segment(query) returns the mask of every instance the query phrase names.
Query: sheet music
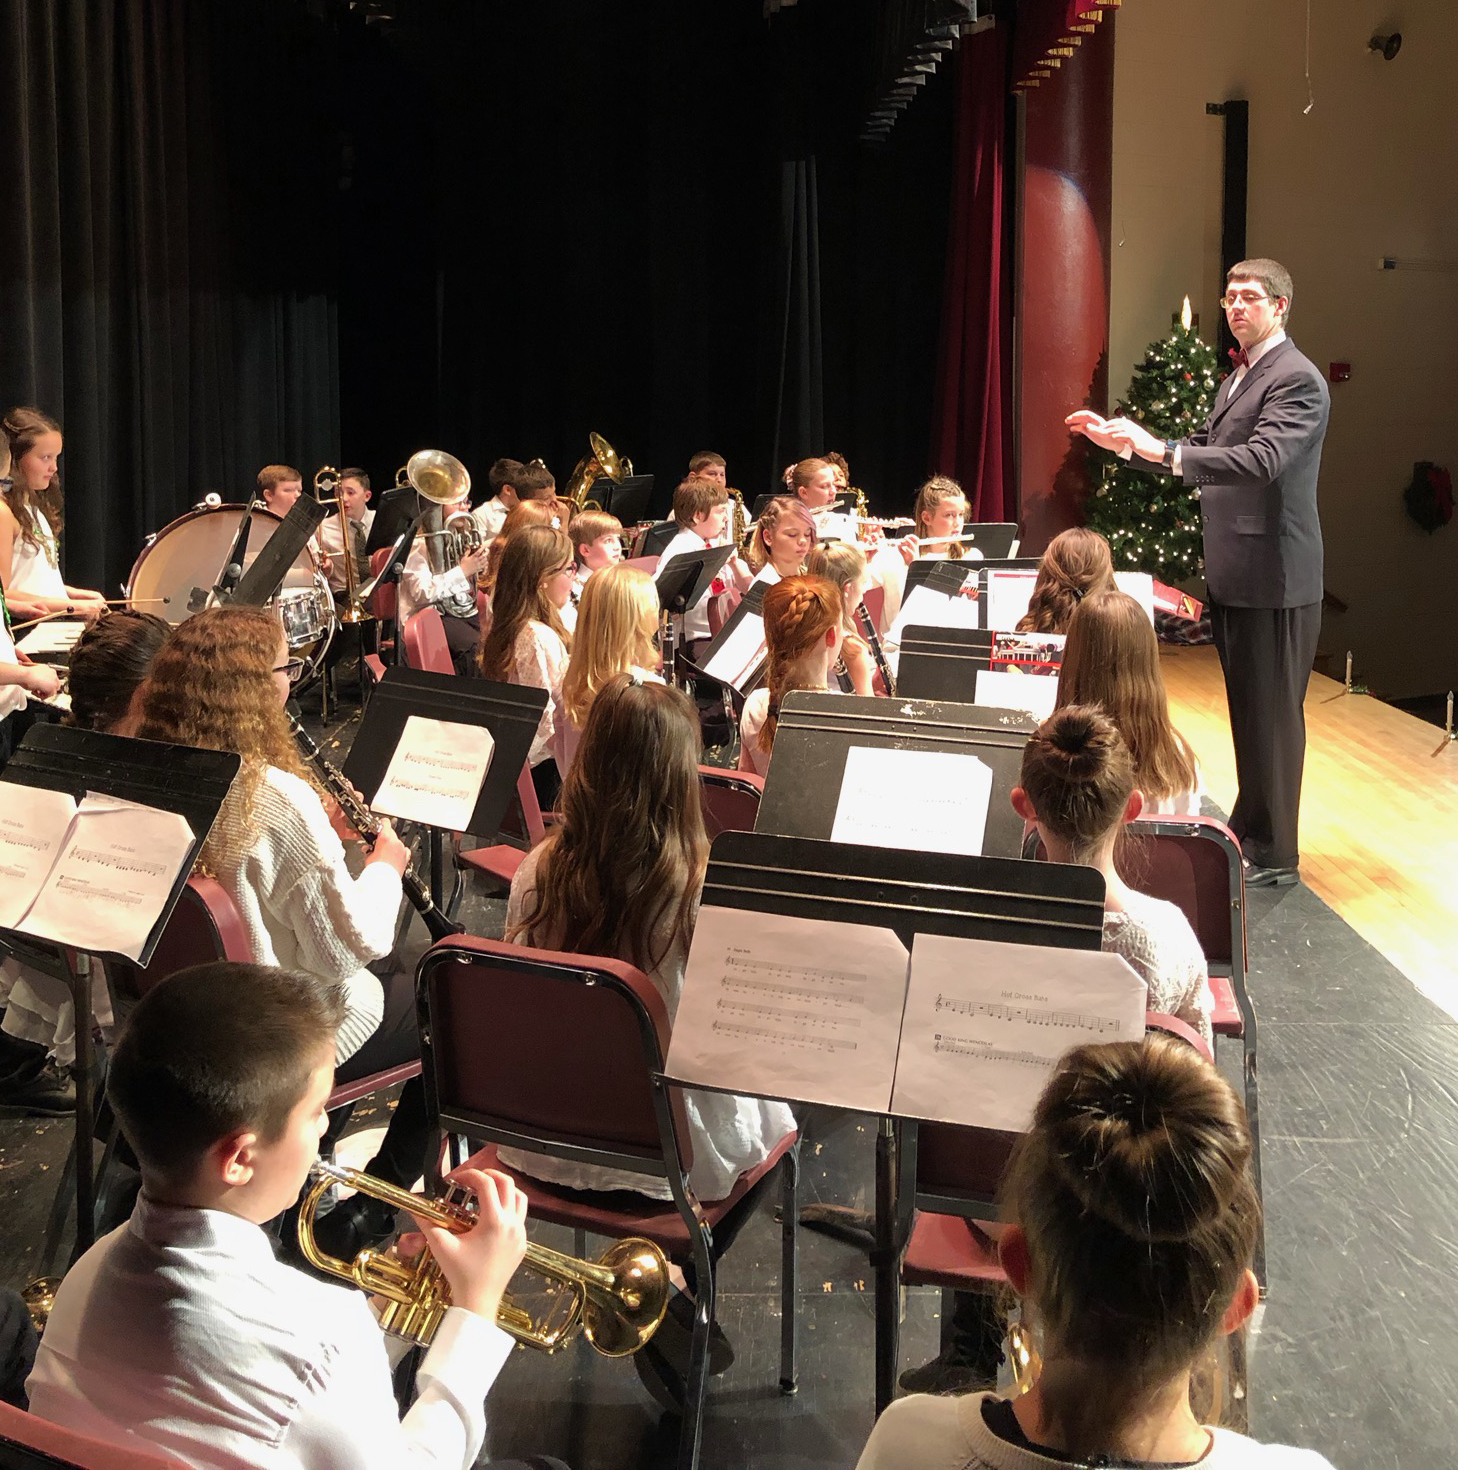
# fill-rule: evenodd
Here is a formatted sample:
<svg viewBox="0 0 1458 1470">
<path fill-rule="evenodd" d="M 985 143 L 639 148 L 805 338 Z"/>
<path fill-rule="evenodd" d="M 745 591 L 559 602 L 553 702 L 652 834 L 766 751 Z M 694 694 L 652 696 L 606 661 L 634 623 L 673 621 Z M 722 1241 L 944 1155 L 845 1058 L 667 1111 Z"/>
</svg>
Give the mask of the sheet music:
<svg viewBox="0 0 1458 1470">
<path fill-rule="evenodd" d="M 905 627 L 912 626 L 973 629 L 979 628 L 979 603 L 977 599 L 960 594 L 944 595 L 924 583 L 914 588 L 905 599 L 888 635 L 888 640 L 898 645 L 902 640 Z"/>
<path fill-rule="evenodd" d="M 726 638 L 703 670 L 706 674 L 743 692 L 744 686 L 766 660 L 766 643 L 763 617 L 747 611 L 742 619 Z"/>
<path fill-rule="evenodd" d="M 893 1114 L 1017 1132 L 1026 1131 L 1036 1102 L 1059 1057 L 1079 1044 L 1139 1039 L 1144 1033 L 1147 986 L 1119 955 L 920 934 L 914 944 L 891 1109 Z"/>
<path fill-rule="evenodd" d="M 44 661 L 44 656 L 67 653 L 72 649 L 86 630 L 86 623 L 82 620 L 51 619 L 38 624 L 24 633 L 15 646 L 34 660 Z"/>
<path fill-rule="evenodd" d="M 891 931 L 832 921 L 803 919 L 707 906 L 700 911 L 673 1028 L 665 1072 L 677 1081 L 757 1096 L 784 1097 L 871 1112 L 884 1112 L 889 1104 L 906 984 L 907 950 Z"/>
<path fill-rule="evenodd" d="M 413 715 L 406 718 L 404 729 L 371 805 L 375 811 L 451 831 L 467 831 L 494 751 L 494 740 L 489 730 L 481 726 L 449 722 Z"/>
<path fill-rule="evenodd" d="M 831 840 L 889 848 L 973 855 L 981 855 L 993 781 L 992 769 L 976 756 L 954 753 L 852 746 L 848 751 Z"/>
<path fill-rule="evenodd" d="M 1015 570 L 1007 571 L 989 570 L 987 577 L 986 610 L 987 628 L 1010 632 L 1027 612 L 1036 581 L 1036 570 Z"/>
<path fill-rule="evenodd" d="M 69 793 L 0 781 L 0 928 L 15 929 L 37 897 L 54 865 L 78 808 Z"/>
<path fill-rule="evenodd" d="M 1054 712 L 1058 689 L 1058 678 L 1019 670 L 979 669 L 976 674 L 973 704 L 980 706 L 1028 711 L 1041 723 Z"/>
<path fill-rule="evenodd" d="M 1154 580 L 1151 574 L 1134 571 L 1116 571 L 1114 575 L 1117 587 L 1138 602 L 1153 624 L 1155 603 L 1154 588 Z"/>
<path fill-rule="evenodd" d="M 182 815 L 89 793 L 79 805 L 60 854 L 41 893 L 19 926 L 22 932 L 85 950 L 110 951 L 138 959 L 178 876 L 190 856 L 195 835 Z"/>
</svg>

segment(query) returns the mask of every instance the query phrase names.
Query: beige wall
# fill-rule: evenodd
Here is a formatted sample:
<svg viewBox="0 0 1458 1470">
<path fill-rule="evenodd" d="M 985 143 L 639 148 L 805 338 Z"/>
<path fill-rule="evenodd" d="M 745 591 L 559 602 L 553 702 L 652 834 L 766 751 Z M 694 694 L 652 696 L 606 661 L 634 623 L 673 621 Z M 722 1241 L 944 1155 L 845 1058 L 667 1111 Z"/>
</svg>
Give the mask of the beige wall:
<svg viewBox="0 0 1458 1470">
<path fill-rule="evenodd" d="M 1245 97 L 1250 103 L 1248 250 L 1286 263 L 1296 282 L 1290 334 L 1323 372 L 1331 361 L 1351 361 L 1352 381 L 1334 385 L 1321 484 L 1327 589 L 1350 606 L 1345 614 L 1326 611 L 1322 653 L 1355 651 L 1357 674 L 1390 698 L 1458 685 L 1458 520 L 1429 537 L 1408 519 L 1401 497 L 1415 460 L 1436 460 L 1458 475 L 1458 4 L 1453 0 L 1311 0 L 1311 78 L 1316 102 L 1308 116 L 1303 54 L 1307 6 L 1299 0 L 1126 0 L 1118 13 L 1114 137 L 1111 393 L 1121 394 L 1148 341 L 1165 329 L 1187 290 L 1211 341 L 1218 313 L 1222 119 L 1205 115 L 1205 103 Z M 1394 29 L 1404 34 L 1402 53 L 1389 63 L 1367 52 L 1370 36 Z M 1430 262 L 1434 268 L 1379 271 L 1382 256 Z"/>
</svg>

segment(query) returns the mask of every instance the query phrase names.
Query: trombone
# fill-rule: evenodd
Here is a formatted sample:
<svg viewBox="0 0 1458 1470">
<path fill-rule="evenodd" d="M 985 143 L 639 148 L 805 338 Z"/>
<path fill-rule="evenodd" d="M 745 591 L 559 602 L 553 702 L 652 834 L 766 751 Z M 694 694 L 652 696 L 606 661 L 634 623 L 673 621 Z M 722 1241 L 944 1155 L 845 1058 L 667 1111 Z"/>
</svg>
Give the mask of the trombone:
<svg viewBox="0 0 1458 1470">
<path fill-rule="evenodd" d="M 357 624 L 372 620 L 372 616 L 362 605 L 359 595 L 359 571 L 356 561 L 351 525 L 340 491 L 342 477 L 335 467 L 326 465 L 320 468 L 313 480 L 313 493 L 320 505 L 332 505 L 336 508 L 339 527 L 341 548 L 340 553 L 344 567 L 344 604 L 338 613 L 340 623 Z"/>
<path fill-rule="evenodd" d="M 629 1356 L 650 1340 L 665 1316 L 670 1290 L 667 1259 L 657 1245 L 639 1237 L 614 1242 L 597 1262 L 585 1261 L 529 1242 L 524 1263 L 534 1272 L 562 1285 L 551 1307 L 540 1321 L 510 1299 L 504 1299 L 497 1318 L 498 1325 L 519 1343 L 553 1354 L 581 1333 L 598 1352 L 610 1357 Z M 320 1251 L 313 1234 L 318 1202 L 331 1184 L 338 1183 L 460 1234 L 470 1229 L 475 1218 L 469 1193 L 455 1187 L 441 1200 L 429 1200 L 364 1173 L 320 1160 L 315 1164 L 313 1180 L 300 1205 L 298 1236 L 302 1254 L 315 1267 L 387 1300 L 379 1319 L 383 1330 L 421 1346 L 430 1343 L 451 1301 L 449 1284 L 427 1249 L 411 1264 L 385 1252 L 363 1250 L 349 1263 Z"/>
</svg>

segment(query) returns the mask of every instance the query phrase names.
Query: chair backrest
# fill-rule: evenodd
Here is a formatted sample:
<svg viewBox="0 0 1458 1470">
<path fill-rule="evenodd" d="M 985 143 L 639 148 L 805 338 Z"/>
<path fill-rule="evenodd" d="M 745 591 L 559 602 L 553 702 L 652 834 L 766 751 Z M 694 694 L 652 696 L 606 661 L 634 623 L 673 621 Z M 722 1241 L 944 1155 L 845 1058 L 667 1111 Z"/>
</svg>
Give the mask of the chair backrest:
<svg viewBox="0 0 1458 1470">
<path fill-rule="evenodd" d="M 699 770 L 704 821 L 710 841 L 725 831 L 754 831 L 764 787 L 764 778 L 754 773 L 700 765 Z"/>
<path fill-rule="evenodd" d="M 406 664 L 414 669 L 445 674 L 455 674 L 455 668 L 440 612 L 434 605 L 427 605 L 412 614 L 403 627 L 402 634 Z"/>
<path fill-rule="evenodd" d="M 398 616 L 397 584 L 393 580 L 377 587 L 371 597 L 371 605 L 370 610 L 376 619 L 383 623 L 392 621 Z M 383 547 L 371 554 L 370 563 L 371 578 L 378 575 L 388 560 L 392 547 Z"/>
<path fill-rule="evenodd" d="M 0 1470 L 96 1470 L 185 1470 L 181 1463 L 162 1452 L 115 1446 L 47 1421 L 0 1401 Z"/>
<path fill-rule="evenodd" d="M 740 599 L 739 595 L 734 589 L 726 589 L 723 593 L 709 598 L 707 605 L 707 614 L 710 637 L 717 636 Z"/>
<path fill-rule="evenodd" d="M 691 1144 L 679 1092 L 654 1089 L 653 1074 L 661 1072 L 670 1032 L 666 1008 L 651 979 L 631 965 L 618 961 L 522 947 L 463 935 L 434 945 L 422 959 L 416 979 L 431 1021 L 422 1031 L 422 1053 L 428 1094 L 442 1130 L 493 1140 L 593 1150 L 599 1162 L 633 1168 L 636 1163 L 658 1164 L 643 1172 L 661 1174 L 674 1139 L 664 1133 L 671 1109 L 682 1171 L 691 1167 Z"/>
<path fill-rule="evenodd" d="M 191 966 L 218 961 L 251 962 L 254 958 L 244 922 L 230 894 L 214 879 L 195 875 L 189 877 L 165 925 L 149 965 L 142 967 L 119 961 L 108 961 L 107 971 L 115 996 L 123 1009 L 169 976 Z"/>
<path fill-rule="evenodd" d="M 637 556 L 626 559 L 623 564 L 636 570 L 643 571 L 651 577 L 655 575 L 660 558 L 656 554 L 646 556 Z"/>
<path fill-rule="evenodd" d="M 885 590 L 882 585 L 867 585 L 862 597 L 862 602 L 875 628 L 883 634 L 886 630 L 883 620 L 885 605 Z"/>
<path fill-rule="evenodd" d="M 529 763 L 524 762 L 517 784 L 518 798 L 528 841 L 533 848 L 545 838 L 545 823 Z"/>
</svg>

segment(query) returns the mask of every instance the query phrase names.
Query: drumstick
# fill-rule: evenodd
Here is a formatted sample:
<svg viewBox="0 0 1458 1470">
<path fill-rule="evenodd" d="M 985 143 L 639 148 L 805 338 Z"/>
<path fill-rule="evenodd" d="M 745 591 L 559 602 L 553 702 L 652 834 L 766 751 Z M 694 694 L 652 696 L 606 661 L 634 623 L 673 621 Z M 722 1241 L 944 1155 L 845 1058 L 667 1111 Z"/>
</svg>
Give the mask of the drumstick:
<svg viewBox="0 0 1458 1470">
<path fill-rule="evenodd" d="M 78 609 L 85 604 L 79 602 L 73 608 L 56 610 L 29 620 L 11 624 L 11 632 L 19 632 L 55 618 L 81 615 Z M 137 599 L 122 598 L 102 600 L 104 605 L 109 606 L 135 607 L 150 604 L 167 604 L 171 601 L 170 597 L 165 596 L 157 598 Z M 88 598 L 84 603 L 92 603 Z"/>
</svg>

